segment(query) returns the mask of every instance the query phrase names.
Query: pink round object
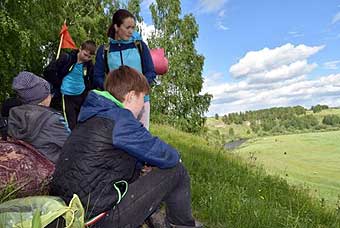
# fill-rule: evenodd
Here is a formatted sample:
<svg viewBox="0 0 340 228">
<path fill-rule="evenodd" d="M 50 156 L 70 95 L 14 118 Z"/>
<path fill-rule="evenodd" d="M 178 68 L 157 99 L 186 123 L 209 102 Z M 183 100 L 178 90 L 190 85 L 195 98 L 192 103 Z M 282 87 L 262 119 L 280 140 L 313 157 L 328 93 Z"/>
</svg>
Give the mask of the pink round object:
<svg viewBox="0 0 340 228">
<path fill-rule="evenodd" d="M 158 75 L 162 75 L 168 72 L 168 60 L 165 56 L 165 53 L 164 48 L 154 48 L 156 49 L 151 49 L 150 52 L 154 66 L 156 74 Z"/>
</svg>

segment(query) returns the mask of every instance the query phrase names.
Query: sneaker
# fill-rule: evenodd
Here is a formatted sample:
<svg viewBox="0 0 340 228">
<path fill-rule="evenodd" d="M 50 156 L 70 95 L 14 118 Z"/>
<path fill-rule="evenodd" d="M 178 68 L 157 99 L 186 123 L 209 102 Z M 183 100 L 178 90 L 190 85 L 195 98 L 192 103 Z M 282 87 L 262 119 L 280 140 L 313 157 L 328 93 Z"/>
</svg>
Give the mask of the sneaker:
<svg viewBox="0 0 340 228">
<path fill-rule="evenodd" d="M 195 226 L 190 226 L 176 225 L 170 224 L 170 227 L 173 228 L 204 228 L 203 224 L 196 220 L 195 221 Z"/>
</svg>

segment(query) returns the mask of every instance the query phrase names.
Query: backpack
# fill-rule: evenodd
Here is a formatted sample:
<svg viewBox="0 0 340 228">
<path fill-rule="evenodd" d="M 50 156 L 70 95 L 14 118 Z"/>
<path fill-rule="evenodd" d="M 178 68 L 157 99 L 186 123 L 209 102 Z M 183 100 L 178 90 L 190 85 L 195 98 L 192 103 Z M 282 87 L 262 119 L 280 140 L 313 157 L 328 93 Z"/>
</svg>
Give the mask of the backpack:
<svg viewBox="0 0 340 228">
<path fill-rule="evenodd" d="M 67 64 L 69 62 L 70 58 L 69 54 L 68 53 L 64 53 L 59 59 L 53 59 L 45 68 L 43 72 L 43 75 L 46 80 L 53 86 L 53 90 L 59 88 L 59 90 L 62 83 L 62 79 L 64 79 L 58 74 L 59 68 L 59 61 L 61 61 L 61 57 Z M 65 58 L 67 59 L 64 59 Z"/>
<path fill-rule="evenodd" d="M 152 48 L 154 49 L 150 49 L 150 53 L 154 66 L 155 71 L 157 75 L 162 75 L 167 73 L 168 71 L 168 60 L 165 56 L 165 53 L 164 48 Z M 109 72 L 108 60 L 109 44 L 105 44 L 104 47 L 104 55 L 103 53 L 105 69 L 105 74 L 108 74 Z M 144 68 L 143 53 L 142 42 L 138 40 L 134 42 L 137 48 L 141 59 L 141 64 L 143 70 Z"/>
<path fill-rule="evenodd" d="M 75 64 L 70 65 L 70 64 L 71 58 L 70 53 L 65 52 L 59 59 L 55 59 L 50 62 L 44 70 L 43 73 L 44 78 L 49 82 L 52 87 L 51 89 L 51 93 L 57 96 L 61 95 L 60 94 L 60 90 L 62 83 L 63 79 L 67 74 L 73 70 Z M 85 85 L 91 89 L 91 86 L 88 81 L 90 80 L 88 77 L 87 72 L 87 68 L 86 64 L 83 64 L 83 73 Z M 61 65 L 69 65 L 67 70 L 66 75 L 60 75 L 60 68 L 65 67 Z M 62 63 L 59 62 L 62 61 Z"/>
<path fill-rule="evenodd" d="M 103 53 L 104 60 L 105 74 L 107 75 L 109 72 L 108 57 L 110 45 L 109 44 L 105 44 L 104 47 L 104 55 Z M 144 68 L 143 57 L 142 53 L 143 53 L 141 41 L 137 40 L 135 41 L 134 42 L 134 43 L 138 50 L 141 60 L 141 66 L 143 70 Z"/>
<path fill-rule="evenodd" d="M 0 204 L 0 227 L 29 228 L 51 227 L 47 225 L 54 225 L 53 222 L 58 222 L 59 225 L 53 227 L 81 228 L 84 228 L 84 209 L 78 196 L 74 194 L 68 206 L 65 203 L 60 197 L 50 196 L 34 196 L 23 198 L 14 199 Z M 63 220 L 58 218 L 63 217 Z M 65 224 L 63 224 L 65 220 Z"/>
<path fill-rule="evenodd" d="M 25 196 L 40 193 L 48 190 L 48 186 L 54 170 L 54 164 L 37 151 L 37 150 L 27 143 L 23 141 L 8 137 L 7 140 L 0 139 L 0 189 L 13 189 L 17 196 Z"/>
</svg>

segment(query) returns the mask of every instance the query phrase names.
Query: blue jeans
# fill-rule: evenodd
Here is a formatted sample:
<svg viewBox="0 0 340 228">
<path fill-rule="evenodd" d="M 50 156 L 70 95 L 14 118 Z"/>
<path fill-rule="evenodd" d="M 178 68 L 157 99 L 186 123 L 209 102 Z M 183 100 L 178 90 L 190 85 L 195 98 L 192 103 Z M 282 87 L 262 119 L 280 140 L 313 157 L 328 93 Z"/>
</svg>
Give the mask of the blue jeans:
<svg viewBox="0 0 340 228">
<path fill-rule="evenodd" d="M 153 168 L 153 170 L 146 175 L 140 177 L 134 182 L 129 185 L 128 191 L 120 203 L 103 218 L 91 227 L 96 228 L 129 227 L 134 228 L 140 225 L 157 209 L 161 202 L 164 202 L 166 206 L 166 215 L 167 219 L 171 224 L 191 227 L 195 227 L 195 221 L 192 215 L 191 204 L 190 178 L 184 166 L 180 162 L 177 166 L 170 169 L 163 169 Z"/>
</svg>

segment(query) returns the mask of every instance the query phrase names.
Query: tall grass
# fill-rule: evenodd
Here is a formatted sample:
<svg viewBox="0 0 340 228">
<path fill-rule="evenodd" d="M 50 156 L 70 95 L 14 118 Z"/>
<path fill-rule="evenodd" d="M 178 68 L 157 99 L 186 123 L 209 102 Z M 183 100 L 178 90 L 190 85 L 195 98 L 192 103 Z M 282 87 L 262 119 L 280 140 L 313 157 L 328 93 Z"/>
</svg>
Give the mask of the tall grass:
<svg viewBox="0 0 340 228">
<path fill-rule="evenodd" d="M 241 159 L 228 155 L 221 149 L 208 146 L 206 141 L 202 138 L 181 132 L 166 126 L 158 125 L 152 125 L 152 132 L 172 145 L 180 151 L 183 161 L 191 176 L 193 208 L 195 216 L 200 220 L 208 227 L 252 227 L 267 228 L 286 227 L 340 227 L 340 217 L 335 210 L 331 210 L 325 207 L 318 201 L 309 197 L 307 190 L 290 186 L 284 179 L 274 176 L 267 175 L 263 169 L 253 167 L 244 163 Z"/>
</svg>

